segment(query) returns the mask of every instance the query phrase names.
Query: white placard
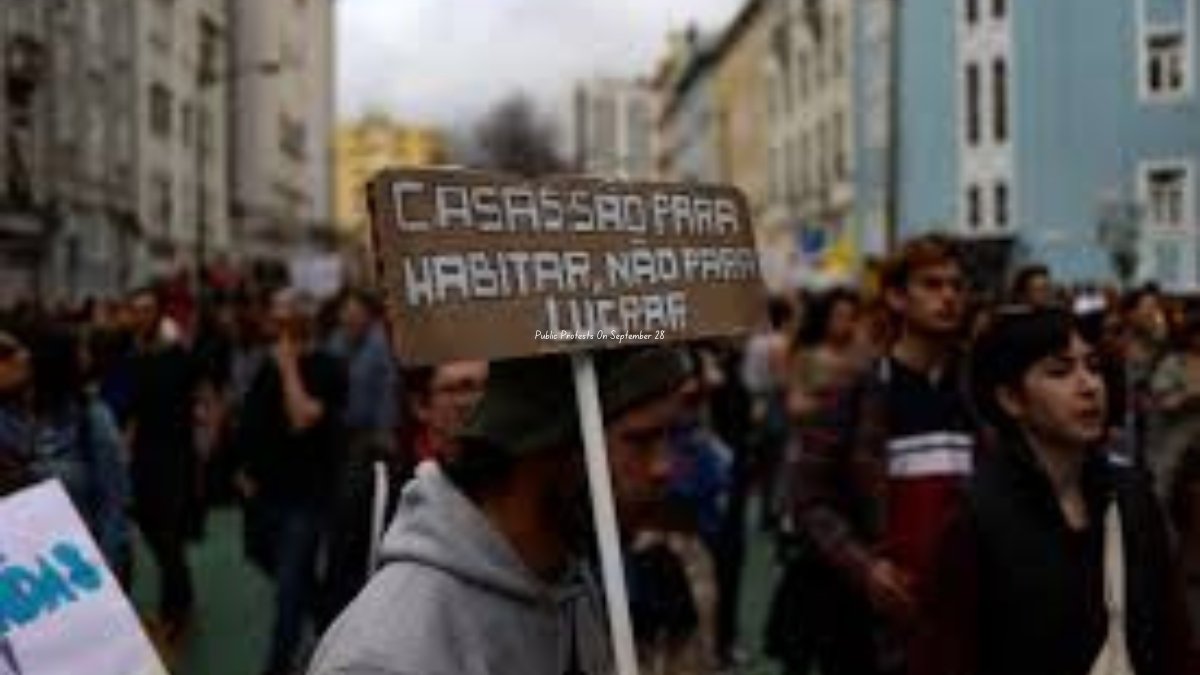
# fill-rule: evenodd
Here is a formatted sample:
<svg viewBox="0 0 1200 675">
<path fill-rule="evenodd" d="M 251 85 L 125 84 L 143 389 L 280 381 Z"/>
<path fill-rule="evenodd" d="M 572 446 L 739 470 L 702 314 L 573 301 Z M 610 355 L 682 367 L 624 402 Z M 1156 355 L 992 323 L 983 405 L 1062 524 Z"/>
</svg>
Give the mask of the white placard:
<svg viewBox="0 0 1200 675">
<path fill-rule="evenodd" d="M 0 675 L 163 675 L 167 674 L 133 609 L 59 482 L 48 481 L 0 500 Z"/>
</svg>

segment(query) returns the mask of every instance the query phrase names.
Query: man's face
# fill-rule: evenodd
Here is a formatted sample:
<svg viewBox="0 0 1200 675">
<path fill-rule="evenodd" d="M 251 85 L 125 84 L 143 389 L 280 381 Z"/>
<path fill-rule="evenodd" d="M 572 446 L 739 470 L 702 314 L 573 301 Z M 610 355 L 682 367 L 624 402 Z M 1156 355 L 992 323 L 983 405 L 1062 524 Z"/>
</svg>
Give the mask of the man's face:
<svg viewBox="0 0 1200 675">
<path fill-rule="evenodd" d="M 264 326 L 264 336 L 271 341 L 279 339 L 285 332 L 294 331 L 299 318 L 299 312 L 295 302 L 289 295 L 281 293 L 274 296 L 271 300 Z"/>
<path fill-rule="evenodd" d="M 133 298 L 131 303 L 132 327 L 135 333 L 142 337 L 152 337 L 158 327 L 159 314 L 158 300 L 148 293 L 142 293 Z"/>
<path fill-rule="evenodd" d="M 353 339 L 359 339 L 367 333 L 371 323 L 371 316 L 368 310 L 359 299 L 350 297 L 342 305 L 339 319 L 343 330 Z"/>
<path fill-rule="evenodd" d="M 618 514 L 624 527 L 634 529 L 665 496 L 671 472 L 671 460 L 668 435 L 679 414 L 679 397 L 669 395 L 627 411 L 606 426 L 606 441 L 613 475 L 614 493 Z"/>
<path fill-rule="evenodd" d="M 838 301 L 831 310 L 829 322 L 828 336 L 831 342 L 840 345 L 848 344 L 854 340 L 858 326 L 858 308 L 854 303 L 846 301 Z"/>
<path fill-rule="evenodd" d="M 1003 388 L 1000 393 L 1000 404 L 1032 437 L 1043 439 L 1055 447 L 1085 448 L 1101 441 L 1106 431 L 1107 411 L 1106 387 L 1101 372 L 1100 359 L 1095 349 L 1075 334 L 1067 350 L 1039 361 L 1033 365 L 1016 388 Z"/>
<path fill-rule="evenodd" d="M 1030 279 L 1026 288 L 1026 302 L 1031 305 L 1037 307 L 1042 307 L 1050 305 L 1053 299 L 1053 291 L 1049 276 L 1045 274 L 1037 274 Z"/>
<path fill-rule="evenodd" d="M 915 269 L 910 276 L 906 288 L 890 291 L 888 297 L 892 310 L 900 315 L 908 328 L 930 336 L 948 337 L 960 330 L 965 310 L 965 280 L 960 266 L 955 262 L 946 262 Z"/>
<path fill-rule="evenodd" d="M 1158 297 L 1148 292 L 1137 303 L 1131 316 L 1131 322 L 1139 331 L 1143 335 L 1159 338 L 1165 337 L 1167 330 L 1166 314 Z"/>
<path fill-rule="evenodd" d="M 7 333 L 0 332 L 0 394 L 11 394 L 25 389 L 28 385 L 32 374 L 31 359 L 29 352 L 15 337 Z"/>
<path fill-rule="evenodd" d="M 437 367 L 431 381 L 427 400 L 417 411 L 419 418 L 425 426 L 442 438 L 452 438 L 462 426 L 482 396 L 487 379 L 488 365 L 486 361 L 462 361 L 443 364 Z"/>
</svg>

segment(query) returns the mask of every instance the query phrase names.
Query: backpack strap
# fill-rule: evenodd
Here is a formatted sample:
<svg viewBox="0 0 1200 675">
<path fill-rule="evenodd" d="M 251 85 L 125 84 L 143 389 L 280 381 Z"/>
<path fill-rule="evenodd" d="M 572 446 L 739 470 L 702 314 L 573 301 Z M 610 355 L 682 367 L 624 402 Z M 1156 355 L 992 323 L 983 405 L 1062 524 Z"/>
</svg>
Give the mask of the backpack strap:
<svg viewBox="0 0 1200 675">
<path fill-rule="evenodd" d="M 379 552 L 386 525 L 390 486 L 389 474 L 386 463 L 382 461 L 375 461 L 372 465 L 373 481 L 371 523 L 367 567 L 367 578 L 371 576 L 379 566 Z"/>
</svg>

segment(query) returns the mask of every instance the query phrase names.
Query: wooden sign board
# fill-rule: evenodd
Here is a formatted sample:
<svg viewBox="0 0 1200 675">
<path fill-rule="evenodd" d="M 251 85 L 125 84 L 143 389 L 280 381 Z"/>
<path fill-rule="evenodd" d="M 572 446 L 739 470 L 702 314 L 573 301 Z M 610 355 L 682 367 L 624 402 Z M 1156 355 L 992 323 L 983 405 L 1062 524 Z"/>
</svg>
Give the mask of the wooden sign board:
<svg viewBox="0 0 1200 675">
<path fill-rule="evenodd" d="M 460 359 L 492 359 L 728 336 L 747 332 L 761 323 L 766 301 L 745 197 L 733 187 L 621 182 L 569 177 L 532 181 L 475 171 L 417 169 L 384 171 L 367 187 L 378 279 L 388 307 L 397 356 L 408 366 Z"/>
</svg>

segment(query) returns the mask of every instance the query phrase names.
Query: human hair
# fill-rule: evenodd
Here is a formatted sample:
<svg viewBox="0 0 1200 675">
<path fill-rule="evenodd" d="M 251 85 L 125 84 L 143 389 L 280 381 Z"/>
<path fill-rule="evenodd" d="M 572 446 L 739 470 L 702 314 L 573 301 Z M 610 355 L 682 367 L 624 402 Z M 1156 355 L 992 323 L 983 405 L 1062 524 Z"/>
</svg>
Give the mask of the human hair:
<svg viewBox="0 0 1200 675">
<path fill-rule="evenodd" d="M 84 377 L 80 355 L 81 347 L 80 338 L 74 330 L 62 324 L 46 324 L 39 328 L 27 344 L 31 352 L 31 364 L 33 369 L 34 409 L 39 415 L 54 415 L 62 413 L 80 400 L 83 394 Z"/>
<path fill-rule="evenodd" d="M 147 297 L 153 301 L 159 312 L 162 312 L 163 299 L 159 288 L 153 285 L 143 285 L 130 290 L 126 297 L 131 304 L 140 298 Z"/>
<path fill-rule="evenodd" d="M 931 267 L 949 264 L 962 265 L 962 258 L 960 248 L 954 240 L 942 234 L 932 233 L 908 240 L 891 258 L 884 263 L 881 275 L 881 285 L 884 290 L 907 290 L 912 277 L 917 271 Z"/>
<path fill-rule="evenodd" d="M 438 366 L 426 365 L 412 367 L 404 370 L 402 378 L 405 390 L 407 396 L 427 400 L 431 392 L 432 384 Z"/>
<path fill-rule="evenodd" d="M 383 304 L 378 295 L 367 289 L 359 287 L 352 287 L 344 290 L 339 298 L 338 307 L 341 308 L 350 302 L 354 302 L 364 307 L 369 315 L 373 318 L 379 318 L 383 313 Z"/>
<path fill-rule="evenodd" d="M 517 459 L 510 453 L 479 439 L 468 438 L 461 440 L 458 452 L 451 457 L 442 461 L 441 467 L 445 476 L 466 496 L 477 503 L 489 493 L 506 484 L 510 478 L 517 464 Z"/>
<path fill-rule="evenodd" d="M 809 304 L 805 320 L 797 333 L 796 347 L 815 347 L 827 339 L 835 310 L 839 305 L 844 303 L 853 305 L 857 309 L 861 307 L 860 297 L 853 290 L 838 287 L 830 290 L 812 300 Z"/>
<path fill-rule="evenodd" d="M 785 298 L 774 296 L 768 299 L 768 316 L 771 326 L 774 330 L 778 330 L 784 327 L 792 318 L 794 313 L 792 307 Z"/>
<path fill-rule="evenodd" d="M 1011 297 L 1014 302 L 1023 302 L 1027 300 L 1027 296 L 1032 285 L 1035 280 L 1040 277 L 1050 278 L 1050 270 L 1046 265 L 1040 264 L 1030 264 L 1019 269 L 1014 277 L 1011 289 Z"/>
<path fill-rule="evenodd" d="M 1001 387 L 1016 387 L 1037 362 L 1069 349 L 1073 335 L 1088 341 L 1088 337 L 1081 328 L 1077 317 L 1062 308 L 1034 308 L 1023 305 L 1014 305 L 997 309 L 986 327 L 975 342 L 970 359 L 970 386 L 974 407 L 984 420 L 1003 433 L 1015 432 L 1015 422 L 1000 406 L 997 393 Z"/>
<path fill-rule="evenodd" d="M 1129 291 L 1124 297 L 1121 303 L 1122 312 L 1127 315 L 1136 311 L 1145 299 L 1150 298 L 1158 299 L 1162 293 L 1156 284 L 1148 283 L 1140 287 Z"/>
</svg>

